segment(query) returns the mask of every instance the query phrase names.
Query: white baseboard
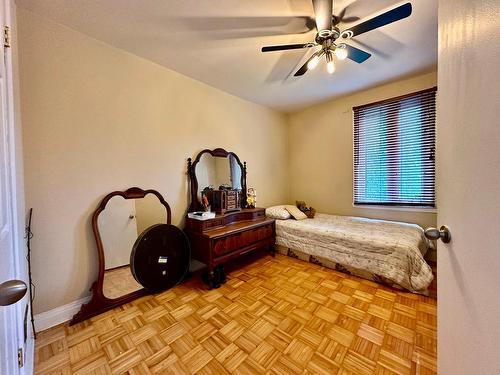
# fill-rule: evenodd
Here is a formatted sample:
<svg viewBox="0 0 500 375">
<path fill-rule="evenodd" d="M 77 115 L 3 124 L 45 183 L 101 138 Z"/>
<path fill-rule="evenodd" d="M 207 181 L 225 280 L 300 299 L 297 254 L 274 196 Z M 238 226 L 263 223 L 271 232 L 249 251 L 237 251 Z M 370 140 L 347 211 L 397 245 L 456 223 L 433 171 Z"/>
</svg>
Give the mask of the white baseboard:
<svg viewBox="0 0 500 375">
<path fill-rule="evenodd" d="M 34 315 L 35 324 L 35 328 L 37 332 L 42 331 L 68 321 L 80 310 L 82 304 L 86 303 L 90 300 L 90 296 L 87 296 L 80 299 L 67 304 L 45 312 L 38 314 Z"/>
</svg>

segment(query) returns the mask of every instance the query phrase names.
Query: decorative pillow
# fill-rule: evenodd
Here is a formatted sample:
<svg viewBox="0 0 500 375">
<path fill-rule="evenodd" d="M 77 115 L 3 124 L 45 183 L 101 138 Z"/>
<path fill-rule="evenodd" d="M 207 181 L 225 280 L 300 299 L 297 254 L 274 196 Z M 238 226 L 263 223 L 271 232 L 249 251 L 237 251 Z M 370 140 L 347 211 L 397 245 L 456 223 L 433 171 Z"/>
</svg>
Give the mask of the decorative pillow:
<svg viewBox="0 0 500 375">
<path fill-rule="evenodd" d="M 293 217 L 297 220 L 307 219 L 307 215 L 303 213 L 300 209 L 295 206 L 291 205 L 288 205 L 284 207 L 291 215 Z"/>
<path fill-rule="evenodd" d="M 307 207 L 305 201 L 296 201 L 296 205 L 299 209 L 301 211 L 305 213 L 308 218 L 314 218 L 316 211 L 313 207 Z"/>
<path fill-rule="evenodd" d="M 267 217 L 275 219 L 284 220 L 290 219 L 291 216 L 289 212 L 286 210 L 285 205 L 280 205 L 278 206 L 274 206 L 267 208 L 266 207 L 265 213 Z"/>
</svg>

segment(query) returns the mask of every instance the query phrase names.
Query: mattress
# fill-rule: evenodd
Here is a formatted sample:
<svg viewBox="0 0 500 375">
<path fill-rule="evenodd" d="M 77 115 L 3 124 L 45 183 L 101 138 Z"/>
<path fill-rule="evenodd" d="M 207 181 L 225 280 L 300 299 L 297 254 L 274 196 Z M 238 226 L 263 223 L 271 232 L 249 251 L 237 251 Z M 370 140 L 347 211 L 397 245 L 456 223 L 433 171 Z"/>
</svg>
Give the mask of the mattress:
<svg viewBox="0 0 500 375">
<path fill-rule="evenodd" d="M 294 250 L 321 259 L 325 259 L 339 266 L 341 271 L 352 273 L 356 275 L 374 280 L 391 286 L 403 288 L 412 292 L 426 294 L 428 287 L 433 279 L 432 270 L 424 259 L 424 255 L 433 244 L 425 238 L 423 230 L 420 226 L 413 224 L 356 217 L 341 216 L 324 214 L 317 214 L 314 219 L 294 220 L 276 220 L 276 243 L 278 247 L 289 249 L 293 254 Z"/>
</svg>

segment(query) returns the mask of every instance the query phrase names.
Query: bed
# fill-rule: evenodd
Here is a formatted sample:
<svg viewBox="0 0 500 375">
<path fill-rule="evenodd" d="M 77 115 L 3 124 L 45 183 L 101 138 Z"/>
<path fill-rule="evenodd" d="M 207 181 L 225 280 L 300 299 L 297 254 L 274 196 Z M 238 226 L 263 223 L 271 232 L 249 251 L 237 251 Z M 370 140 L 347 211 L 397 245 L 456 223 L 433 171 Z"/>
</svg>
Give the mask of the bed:
<svg viewBox="0 0 500 375">
<path fill-rule="evenodd" d="M 354 217 L 330 215 L 326 214 L 318 214 L 312 219 L 296 220 L 292 219 L 284 220 L 276 220 L 276 239 L 277 251 L 283 254 L 297 258 L 350 274 L 378 282 L 395 288 L 408 290 L 415 293 L 426 294 L 429 286 L 433 279 L 432 270 L 424 259 L 425 253 L 432 247 L 432 243 L 426 239 L 422 228 L 414 224 Z"/>
</svg>

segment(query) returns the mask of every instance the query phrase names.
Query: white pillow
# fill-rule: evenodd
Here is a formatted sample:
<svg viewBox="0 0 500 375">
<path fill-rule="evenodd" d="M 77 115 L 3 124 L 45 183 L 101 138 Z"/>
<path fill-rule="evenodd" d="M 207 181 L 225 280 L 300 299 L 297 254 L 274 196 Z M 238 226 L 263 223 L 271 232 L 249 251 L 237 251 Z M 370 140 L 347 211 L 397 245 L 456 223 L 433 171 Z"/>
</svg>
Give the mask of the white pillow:
<svg viewBox="0 0 500 375">
<path fill-rule="evenodd" d="M 277 205 L 279 206 L 274 206 L 267 208 L 266 207 L 265 213 L 267 217 L 275 219 L 284 220 L 290 219 L 291 215 L 290 214 L 287 210 L 285 205 Z"/>
<path fill-rule="evenodd" d="M 294 219 L 299 220 L 307 219 L 307 215 L 300 210 L 300 209 L 295 206 L 289 205 L 288 205 L 284 207 Z"/>
</svg>

